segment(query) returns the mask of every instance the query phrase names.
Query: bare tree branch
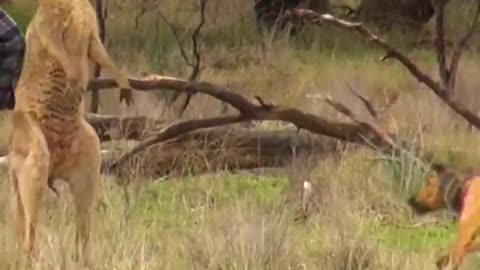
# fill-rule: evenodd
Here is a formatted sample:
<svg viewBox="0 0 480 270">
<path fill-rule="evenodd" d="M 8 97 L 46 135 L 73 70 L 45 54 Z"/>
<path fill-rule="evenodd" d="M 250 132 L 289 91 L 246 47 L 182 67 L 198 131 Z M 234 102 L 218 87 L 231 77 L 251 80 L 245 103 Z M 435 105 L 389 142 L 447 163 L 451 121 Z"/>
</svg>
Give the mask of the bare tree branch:
<svg viewBox="0 0 480 270">
<path fill-rule="evenodd" d="M 394 94 L 388 98 L 386 98 L 386 102 L 384 106 L 383 106 L 378 109 L 377 108 L 377 113 L 381 113 L 387 110 L 395 104 L 398 100 L 399 95 L 396 93 Z"/>
<path fill-rule="evenodd" d="M 394 135 L 387 134 L 376 126 L 357 119 L 352 114 L 352 118 L 357 120 L 354 124 L 331 121 L 323 118 L 297 109 L 271 104 L 267 104 L 259 98 L 260 105 L 256 105 L 240 95 L 220 86 L 211 83 L 185 80 L 169 77 L 164 77 L 159 79 L 147 81 L 132 79 L 130 81 L 131 86 L 135 89 L 144 91 L 161 88 L 193 94 L 200 93 L 206 94 L 230 105 L 239 111 L 240 115 L 236 116 L 228 116 L 209 119 L 191 120 L 185 121 L 174 125 L 160 133 L 151 139 L 150 143 L 146 143 L 141 146 L 136 147 L 134 151 L 141 151 L 144 147 L 148 147 L 152 143 L 160 142 L 197 129 L 252 120 L 272 120 L 288 122 L 296 126 L 300 129 L 304 129 L 314 133 L 323 135 L 349 142 L 357 143 L 383 150 L 391 152 L 396 150 L 396 144 L 392 142 Z M 116 81 L 109 79 L 98 79 L 89 83 L 90 87 L 94 87 L 103 89 L 117 86 Z M 133 154 L 126 154 L 122 161 L 128 159 Z M 119 166 L 120 162 L 116 162 L 114 166 Z"/>
<path fill-rule="evenodd" d="M 479 18 L 480 14 L 480 0 L 477 0 L 477 2 L 475 14 L 471 24 L 463 38 L 461 38 L 455 47 L 453 53 L 450 66 L 450 79 L 449 83 L 448 88 L 453 90 L 455 88 L 456 78 L 458 67 L 462 54 L 466 47 L 469 41 L 472 37 L 478 25 Z"/>
<path fill-rule="evenodd" d="M 182 39 L 181 41 L 180 36 L 177 29 L 168 19 L 163 13 L 162 11 L 158 11 L 158 13 L 160 17 L 169 28 L 172 33 L 173 34 L 181 55 L 186 64 L 191 67 L 194 68 L 194 63 L 192 63 L 188 56 L 184 45 Z"/>
<path fill-rule="evenodd" d="M 434 7 L 435 13 L 435 19 L 436 33 L 435 42 L 439 72 L 443 88 L 448 92 L 449 72 L 446 62 L 445 47 L 445 41 L 444 18 L 444 13 L 446 1 L 442 0 L 433 0 L 432 2 Z"/>
<path fill-rule="evenodd" d="M 368 129 L 372 131 L 385 142 L 388 143 L 391 148 L 398 148 L 397 144 L 393 138 L 383 129 L 376 124 L 370 123 L 366 121 L 362 120 L 343 104 L 334 100 L 329 96 L 327 96 L 322 98 L 327 104 L 331 106 L 336 110 L 345 115 L 349 118 L 354 122 L 364 126 L 368 127 Z"/>
<path fill-rule="evenodd" d="M 376 119 L 378 118 L 378 112 L 368 98 L 358 92 L 352 87 L 348 84 L 347 85 L 348 89 L 362 102 L 371 116 Z"/>
<path fill-rule="evenodd" d="M 135 26 L 136 30 L 138 28 L 140 19 L 143 17 L 148 9 L 146 5 L 142 5 L 144 6 L 141 6 L 141 8 L 139 12 L 135 17 Z"/>
<path fill-rule="evenodd" d="M 191 56 L 188 56 L 184 45 L 180 38 L 180 37 L 176 28 L 166 17 L 161 11 L 158 12 L 163 21 L 165 22 L 172 32 L 179 48 L 181 55 L 184 60 L 186 64 L 192 68 L 191 72 L 189 76 L 189 80 L 196 80 L 199 78 L 202 68 L 202 57 L 200 49 L 200 44 L 199 42 L 201 31 L 204 26 L 206 22 L 206 8 L 208 0 L 199 0 L 200 4 L 200 20 L 193 32 L 191 36 L 191 50 L 192 48 Z M 185 101 L 180 110 L 178 115 L 180 116 L 184 113 L 190 102 L 193 94 L 187 93 Z M 181 93 L 176 93 L 171 99 L 167 101 L 166 106 L 167 107 L 171 106 L 172 103 L 176 101 Z"/>
<path fill-rule="evenodd" d="M 191 37 L 192 45 L 192 50 L 194 61 L 194 66 L 191 74 L 189 78 L 189 80 L 195 80 L 199 76 L 201 65 L 201 57 L 198 38 L 199 38 L 201 29 L 205 25 L 206 21 L 206 14 L 205 16 L 206 10 L 207 0 L 200 0 L 200 21 L 196 28 L 195 29 Z"/>
<path fill-rule="evenodd" d="M 402 64 L 410 73 L 415 79 L 424 84 L 440 98 L 453 110 L 460 115 L 475 128 L 480 129 L 480 117 L 463 105 L 454 100 L 449 93 L 448 89 L 444 87 L 450 86 L 447 82 L 441 84 L 437 82 L 425 72 L 420 69 L 414 62 L 396 48 L 386 42 L 374 34 L 361 23 L 350 22 L 336 18 L 329 14 L 325 14 L 321 15 L 311 10 L 305 9 L 296 9 L 287 12 L 286 16 L 294 19 L 299 19 L 305 22 L 309 22 L 313 24 L 319 24 L 326 22 L 338 27 L 357 32 L 373 44 L 381 48 L 386 51 L 386 55 L 381 59 L 393 58 Z M 442 24 L 437 24 L 437 30 L 441 33 L 437 33 L 437 37 L 443 36 L 443 29 Z M 444 54 L 444 47 L 438 44 L 437 49 L 437 55 Z M 467 36 L 464 46 L 458 49 L 457 55 L 460 55 L 469 39 Z M 441 66 L 443 61 L 439 61 Z M 444 73 L 442 76 L 446 77 Z"/>
<path fill-rule="evenodd" d="M 305 9 L 295 9 L 292 11 L 287 12 L 287 16 L 294 17 L 292 18 L 298 17 L 307 22 L 319 25 L 323 22 L 329 23 L 335 26 L 349 30 L 356 31 L 368 40 L 368 41 L 385 50 L 386 54 L 382 59 L 394 58 L 404 65 L 407 69 L 417 80 L 426 85 L 438 95 L 443 95 L 443 88 L 422 70 L 406 56 L 397 49 L 389 44 L 366 28 L 362 23 L 351 22 L 336 18 L 329 14 L 325 14 L 321 15 L 311 10 Z"/>
</svg>

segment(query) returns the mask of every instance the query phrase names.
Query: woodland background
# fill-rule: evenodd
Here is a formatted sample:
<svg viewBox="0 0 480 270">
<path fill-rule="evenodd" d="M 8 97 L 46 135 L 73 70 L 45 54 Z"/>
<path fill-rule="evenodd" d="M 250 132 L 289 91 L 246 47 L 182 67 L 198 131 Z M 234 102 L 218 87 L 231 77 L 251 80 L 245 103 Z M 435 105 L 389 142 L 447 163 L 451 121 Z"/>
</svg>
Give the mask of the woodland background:
<svg viewBox="0 0 480 270">
<path fill-rule="evenodd" d="M 435 260 L 454 240 L 456 225 L 451 220 L 435 217 L 435 223 L 417 226 L 405 202 L 422 184 L 422 180 L 430 173 L 426 165 L 433 161 L 445 162 L 459 169 L 479 166 L 479 134 L 474 122 L 465 120 L 393 58 L 380 61 L 386 51 L 372 44 L 360 34 L 325 23 L 318 25 L 306 22 L 294 26 L 281 22 L 272 27 L 272 14 L 300 5 L 321 12 L 328 11 L 345 20 L 364 22 L 366 27 L 400 50 L 436 81 L 441 81 L 435 40 L 436 32 L 433 6 L 427 0 L 293 1 L 197 0 L 104 0 L 105 44 L 113 59 L 134 78 L 155 74 L 215 83 L 258 104 L 254 96 L 260 96 L 267 111 L 270 103 L 296 108 L 333 122 L 364 125 L 373 122 L 395 140 L 402 141 L 403 151 L 383 151 L 364 142 L 350 143 L 321 132 L 311 132 L 282 121 L 256 121 L 195 131 L 149 148 L 122 166 L 120 172 L 104 172 L 104 197 L 94 225 L 95 265 L 100 269 L 434 269 Z M 161 89 L 134 92 L 134 105 L 119 104 L 118 89 L 99 90 L 98 108 L 92 104 L 92 91 L 87 94 L 87 106 L 103 140 L 103 146 L 114 158 L 169 126 L 184 121 L 226 115 L 236 112 L 233 108 L 207 95 L 195 94 L 183 115 L 178 115 L 186 96 L 182 95 L 163 113 L 174 92 Z M 49 194 L 41 229 L 45 259 L 36 269 L 77 269 L 72 259 L 74 230 L 67 188 L 60 183 L 61 197 Z M 478 117 L 480 100 L 479 29 L 475 27 L 458 69 L 455 87 L 447 96 Z M 0 269 L 25 269 L 25 258 L 15 250 L 13 228 L 13 188 L 4 169 L 0 172 L 0 243 Z M 445 54 L 449 57 L 475 17 L 477 0 L 449 1 L 445 8 Z M 34 0 L 13 0 L 10 4 L 0 1 L 24 30 L 35 10 Z M 10 130 L 8 112 L 0 114 L 0 145 L 7 145 Z M 299 187 L 305 180 L 312 183 L 314 194 L 307 199 Z M 355 94 L 363 95 L 380 112 L 376 118 Z M 476 269 L 479 260 L 472 255 L 463 269 Z M 339 102 L 348 108 L 354 116 L 340 112 Z M 205 23 L 200 27 L 202 2 L 205 6 Z M 192 47 L 192 36 L 198 45 Z"/>
</svg>

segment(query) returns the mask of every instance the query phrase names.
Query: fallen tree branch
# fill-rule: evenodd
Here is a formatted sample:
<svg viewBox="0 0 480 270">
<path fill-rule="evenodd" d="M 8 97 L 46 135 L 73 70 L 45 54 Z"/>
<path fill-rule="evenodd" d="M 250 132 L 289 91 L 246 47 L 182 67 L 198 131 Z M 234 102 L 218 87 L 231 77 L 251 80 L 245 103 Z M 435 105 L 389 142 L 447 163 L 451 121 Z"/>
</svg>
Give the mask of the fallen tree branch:
<svg viewBox="0 0 480 270">
<path fill-rule="evenodd" d="M 454 100 L 449 94 L 453 91 L 454 86 L 451 80 L 456 77 L 452 72 L 457 72 L 458 59 L 465 48 L 472 34 L 468 34 L 476 26 L 480 12 L 480 0 L 479 1 L 474 21 L 469 31 L 459 44 L 456 55 L 452 61 L 453 67 L 446 71 L 446 65 L 443 59 L 445 58 L 442 8 L 437 10 L 437 53 L 439 65 L 439 71 L 442 82 L 441 84 L 437 82 L 430 76 L 416 65 L 411 59 L 394 47 L 373 33 L 361 23 L 351 22 L 336 18 L 329 14 L 320 14 L 314 11 L 307 9 L 295 9 L 287 12 L 286 16 L 294 20 L 299 20 L 313 24 L 319 25 L 323 23 L 329 23 L 335 26 L 348 30 L 357 32 L 371 43 L 386 51 L 386 55 L 380 60 L 385 60 L 389 58 L 394 58 L 404 66 L 415 79 L 424 84 L 438 97 L 453 110 L 473 126 L 480 130 L 480 117 L 475 113 L 463 105 Z"/>
<path fill-rule="evenodd" d="M 271 120 L 282 121 L 291 123 L 301 129 L 307 130 L 313 133 L 327 136 L 344 141 L 363 144 L 370 147 L 374 146 L 376 150 L 396 151 L 395 146 L 389 138 L 396 138 L 390 134 L 386 136 L 370 125 L 363 123 L 345 123 L 332 121 L 297 109 L 278 105 L 261 103 L 260 105 L 256 105 L 240 95 L 220 86 L 207 82 L 191 81 L 168 77 L 164 77 L 156 80 L 145 81 L 141 80 L 131 79 L 130 82 L 134 89 L 148 91 L 146 90 L 162 88 L 182 92 L 207 94 L 230 105 L 239 111 L 239 116 L 229 116 L 210 119 L 196 120 L 191 120 L 172 125 L 167 129 L 147 141 L 140 149 L 141 150 L 160 141 L 168 140 L 173 137 L 172 130 L 180 130 L 181 132 L 174 132 L 176 136 L 181 135 L 182 132 L 187 133 L 197 129 L 251 120 Z M 109 79 L 98 79 L 90 82 L 90 87 L 103 88 L 101 89 L 116 87 L 117 83 L 113 80 Z M 121 161 L 113 164 L 112 169 L 118 166 L 133 155 L 127 153 Z M 137 152 L 140 148 L 135 148 Z"/>
</svg>

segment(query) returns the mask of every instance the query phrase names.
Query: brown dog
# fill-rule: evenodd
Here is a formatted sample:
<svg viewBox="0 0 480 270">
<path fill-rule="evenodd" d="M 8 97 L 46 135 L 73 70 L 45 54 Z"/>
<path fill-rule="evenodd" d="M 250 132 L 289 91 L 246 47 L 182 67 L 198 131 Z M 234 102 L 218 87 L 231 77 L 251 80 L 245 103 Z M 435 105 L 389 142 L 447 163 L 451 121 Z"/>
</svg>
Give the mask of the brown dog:
<svg viewBox="0 0 480 270">
<path fill-rule="evenodd" d="M 77 256 L 89 260 L 86 253 L 90 230 L 91 212 L 99 192 L 101 156 L 99 139 L 94 129 L 84 118 L 84 97 L 89 77 L 89 62 L 95 62 L 111 72 L 122 89 L 130 88 L 128 79 L 112 62 L 100 40 L 95 12 L 88 0 L 40 0 L 37 10 L 26 31 L 26 48 L 24 64 L 15 93 L 16 102 L 12 115 L 12 137 L 10 146 L 11 174 L 15 184 L 17 199 L 17 229 L 25 249 L 29 252 L 33 251 L 43 194 L 51 179 L 62 179 L 68 182 L 76 207 L 76 231 Z"/>
<path fill-rule="evenodd" d="M 446 208 L 453 209 L 458 215 L 459 226 L 457 239 L 448 256 L 443 256 L 437 263 L 438 269 L 457 269 L 461 264 L 465 256 L 469 253 L 475 251 L 480 250 L 480 245 L 474 244 L 474 240 L 480 229 L 480 176 L 470 172 L 463 176 L 443 165 L 437 164 L 431 167 L 436 172 L 436 176 L 428 177 L 426 187 L 419 192 L 416 196 L 412 196 L 408 201 L 409 205 L 419 214 Z"/>
</svg>

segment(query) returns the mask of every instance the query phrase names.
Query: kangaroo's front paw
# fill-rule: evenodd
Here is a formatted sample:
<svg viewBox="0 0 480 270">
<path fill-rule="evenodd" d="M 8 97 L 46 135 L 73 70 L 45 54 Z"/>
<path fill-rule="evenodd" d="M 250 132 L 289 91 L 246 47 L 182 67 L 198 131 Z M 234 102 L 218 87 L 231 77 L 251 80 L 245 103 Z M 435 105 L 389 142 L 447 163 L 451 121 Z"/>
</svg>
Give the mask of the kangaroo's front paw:
<svg viewBox="0 0 480 270">
<path fill-rule="evenodd" d="M 128 79 L 128 77 L 124 77 L 119 80 L 118 79 L 119 88 L 124 89 L 130 89 L 132 88 Z"/>
<path fill-rule="evenodd" d="M 126 101 L 125 102 L 128 107 L 129 106 L 134 104 L 134 100 L 132 90 L 130 89 L 121 88 L 120 91 L 120 102 Z"/>
</svg>

